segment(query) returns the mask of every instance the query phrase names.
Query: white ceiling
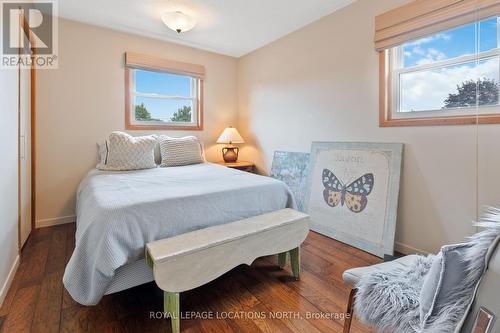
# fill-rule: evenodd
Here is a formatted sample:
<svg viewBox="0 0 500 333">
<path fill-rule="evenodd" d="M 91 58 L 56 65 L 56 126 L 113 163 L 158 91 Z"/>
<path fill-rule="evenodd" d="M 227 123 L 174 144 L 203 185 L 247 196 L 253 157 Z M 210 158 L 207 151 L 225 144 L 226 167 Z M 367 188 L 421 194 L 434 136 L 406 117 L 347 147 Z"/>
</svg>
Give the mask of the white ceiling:
<svg viewBox="0 0 500 333">
<path fill-rule="evenodd" d="M 351 3 L 356 0 L 63 0 L 59 2 L 59 15 L 66 18 L 91 24 L 191 46 L 236 57 L 240 57 Z M 162 12 L 181 10 L 187 14 L 195 17 L 198 23 L 193 30 L 179 35 L 167 28 L 160 19 Z"/>
</svg>

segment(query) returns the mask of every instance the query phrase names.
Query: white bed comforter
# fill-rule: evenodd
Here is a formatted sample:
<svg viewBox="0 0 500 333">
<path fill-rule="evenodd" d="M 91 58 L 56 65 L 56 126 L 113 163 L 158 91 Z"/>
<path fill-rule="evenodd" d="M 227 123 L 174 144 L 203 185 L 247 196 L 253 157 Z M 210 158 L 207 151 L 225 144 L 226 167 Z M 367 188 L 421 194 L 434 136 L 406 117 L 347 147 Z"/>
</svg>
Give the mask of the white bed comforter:
<svg viewBox="0 0 500 333">
<path fill-rule="evenodd" d="M 136 261 L 144 257 L 144 247 L 146 243 L 214 225 L 226 223 L 288 207 L 294 208 L 295 204 L 293 197 L 287 186 L 281 181 L 236 170 L 213 164 L 206 163 L 188 166 L 163 168 L 125 172 L 91 171 L 81 183 L 77 195 L 77 219 L 76 246 L 65 271 L 63 281 L 66 288 L 75 301 L 85 305 L 96 305 L 103 296 L 119 267 Z"/>
</svg>

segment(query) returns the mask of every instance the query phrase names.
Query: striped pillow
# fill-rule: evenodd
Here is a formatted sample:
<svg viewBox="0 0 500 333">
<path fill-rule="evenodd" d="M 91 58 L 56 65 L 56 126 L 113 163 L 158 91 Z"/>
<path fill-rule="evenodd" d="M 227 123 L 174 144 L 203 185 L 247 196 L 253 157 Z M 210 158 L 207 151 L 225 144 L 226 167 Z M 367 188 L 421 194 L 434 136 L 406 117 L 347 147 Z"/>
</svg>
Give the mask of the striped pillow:
<svg viewBox="0 0 500 333">
<path fill-rule="evenodd" d="M 107 154 L 105 161 L 102 161 L 103 151 L 103 147 L 101 147 L 101 162 L 97 166 L 98 169 L 103 170 L 122 171 L 129 170 L 134 170 L 154 168 L 156 167 L 154 156 L 154 149 L 157 142 L 157 137 L 153 135 L 149 136 L 134 137 L 126 133 L 116 131 L 111 134 L 106 142 Z"/>
<path fill-rule="evenodd" d="M 160 136 L 159 138 L 161 157 L 161 166 L 164 167 L 181 166 L 200 163 L 204 162 L 202 147 L 200 141 L 194 136 L 188 136 L 180 138 L 176 138 L 165 136 Z"/>
</svg>

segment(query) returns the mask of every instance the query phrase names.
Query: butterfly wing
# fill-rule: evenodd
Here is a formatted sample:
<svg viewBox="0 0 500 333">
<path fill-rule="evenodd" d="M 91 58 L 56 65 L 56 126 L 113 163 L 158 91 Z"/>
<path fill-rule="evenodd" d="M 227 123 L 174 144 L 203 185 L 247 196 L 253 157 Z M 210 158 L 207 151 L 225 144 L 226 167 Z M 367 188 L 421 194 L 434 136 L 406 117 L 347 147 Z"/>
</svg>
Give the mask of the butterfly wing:
<svg viewBox="0 0 500 333">
<path fill-rule="evenodd" d="M 347 186 L 346 189 L 345 199 L 346 205 L 352 212 L 357 213 L 361 212 L 366 208 L 367 202 L 367 197 L 373 189 L 374 183 L 374 177 L 372 173 L 368 173 L 357 179 Z"/>
<path fill-rule="evenodd" d="M 340 180 L 328 169 L 324 169 L 322 175 L 322 181 L 325 188 L 323 192 L 323 196 L 325 201 L 328 205 L 332 207 L 336 207 L 342 200 L 344 186 Z"/>
</svg>

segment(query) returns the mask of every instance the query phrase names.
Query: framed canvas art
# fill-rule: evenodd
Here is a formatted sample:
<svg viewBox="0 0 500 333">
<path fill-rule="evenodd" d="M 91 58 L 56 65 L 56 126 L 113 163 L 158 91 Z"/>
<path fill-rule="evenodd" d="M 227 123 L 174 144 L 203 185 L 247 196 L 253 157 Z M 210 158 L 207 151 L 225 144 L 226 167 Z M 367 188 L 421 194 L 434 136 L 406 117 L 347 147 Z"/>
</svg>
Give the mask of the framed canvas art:
<svg viewBox="0 0 500 333">
<path fill-rule="evenodd" d="M 308 183 L 307 188 L 306 210 L 311 218 L 311 229 L 320 233 L 381 257 L 385 254 L 393 255 L 394 249 L 394 240 L 399 191 L 401 164 L 403 145 L 399 143 L 358 143 L 336 142 L 313 142 L 311 148 Z"/>
<path fill-rule="evenodd" d="M 309 153 L 275 151 L 272 164 L 270 176 L 280 180 L 287 184 L 294 195 L 298 210 L 304 212 L 306 190 L 309 162 Z"/>
</svg>

